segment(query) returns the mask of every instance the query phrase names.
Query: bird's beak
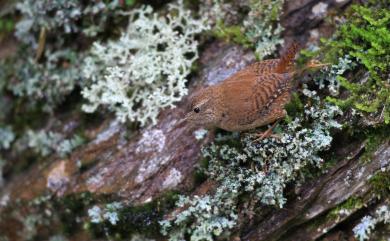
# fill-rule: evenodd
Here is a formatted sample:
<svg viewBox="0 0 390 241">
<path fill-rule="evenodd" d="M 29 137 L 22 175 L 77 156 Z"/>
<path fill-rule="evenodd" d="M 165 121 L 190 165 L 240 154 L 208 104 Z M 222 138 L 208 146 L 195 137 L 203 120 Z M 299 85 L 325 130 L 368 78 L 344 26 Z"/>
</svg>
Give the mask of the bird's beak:
<svg viewBox="0 0 390 241">
<path fill-rule="evenodd" d="M 190 113 L 189 113 L 185 114 L 185 116 L 181 119 L 180 119 L 178 123 L 179 125 L 185 122 L 187 122 L 190 117 Z"/>
<path fill-rule="evenodd" d="M 190 119 L 191 115 L 191 113 L 190 112 L 186 114 L 183 119 L 184 121 L 188 121 Z"/>
</svg>

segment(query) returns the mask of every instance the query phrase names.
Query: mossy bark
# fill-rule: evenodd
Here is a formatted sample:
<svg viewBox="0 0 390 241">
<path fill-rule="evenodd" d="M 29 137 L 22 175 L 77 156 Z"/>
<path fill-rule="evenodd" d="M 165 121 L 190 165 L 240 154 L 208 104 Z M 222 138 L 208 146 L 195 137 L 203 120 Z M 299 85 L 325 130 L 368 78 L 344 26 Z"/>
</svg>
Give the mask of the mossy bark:
<svg viewBox="0 0 390 241">
<path fill-rule="evenodd" d="M 17 173 L 10 173 L 0 195 L 0 239 L 4 236 L 11 240 L 46 240 L 51 236 L 61 233 L 71 240 L 110 239 L 127 239 L 136 232 L 158 240 L 166 240 L 158 231 L 158 221 L 176 213 L 173 204 L 177 197 L 176 192 L 191 195 L 200 195 L 213 192 L 215 185 L 211 180 L 204 181 L 205 177 L 194 174 L 201 159 L 200 147 L 213 140 L 212 132 L 202 140 L 196 140 L 188 125 L 181 123 L 187 99 L 183 99 L 176 109 L 167 109 L 160 112 L 158 125 L 132 133 L 130 138 L 123 135 L 127 127 L 109 119 L 96 124 L 87 130 L 90 143 L 74 151 L 66 158 L 51 157 L 37 161 Z M 281 209 L 258 205 L 251 220 L 239 220 L 239 224 L 228 239 L 249 240 L 353 240 L 352 228 L 365 216 L 389 200 L 390 175 L 387 168 L 390 164 L 390 143 L 388 134 L 389 126 L 356 137 L 350 137 L 349 132 L 361 128 L 358 124 L 337 133 L 331 150 L 323 155 L 330 157 L 324 161 L 333 163 L 300 185 L 287 188 L 288 203 Z M 199 64 L 199 74 L 193 77 L 190 92 L 202 86 L 217 83 L 255 60 L 252 52 L 241 47 L 212 40 L 205 45 Z M 319 41 L 311 36 L 313 30 L 319 31 L 321 37 L 328 37 L 333 31 L 333 26 L 324 20 L 325 16 L 314 14 L 312 10 L 319 2 L 312 0 L 287 1 L 282 19 L 282 23 L 286 29 L 284 36 L 286 43 L 294 39 L 303 42 Z M 90 223 L 87 210 L 92 206 L 105 204 L 113 201 L 122 201 L 129 206 L 118 212 L 122 220 L 115 226 L 106 221 L 99 224 Z M 351 1 L 339 1 L 325 0 L 329 11 L 340 14 Z M 378 227 L 373 235 L 374 241 L 390 237 L 389 228 L 384 225 Z M 63 125 L 81 121 L 77 114 Z M 292 108 L 299 111 L 303 105 L 297 102 Z"/>
</svg>

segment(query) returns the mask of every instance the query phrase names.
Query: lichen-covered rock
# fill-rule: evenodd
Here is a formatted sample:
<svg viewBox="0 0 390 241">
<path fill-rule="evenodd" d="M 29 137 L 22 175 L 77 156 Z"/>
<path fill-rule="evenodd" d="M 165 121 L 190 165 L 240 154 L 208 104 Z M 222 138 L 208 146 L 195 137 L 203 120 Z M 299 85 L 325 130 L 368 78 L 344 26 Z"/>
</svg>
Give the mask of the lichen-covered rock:
<svg viewBox="0 0 390 241">
<path fill-rule="evenodd" d="M 82 107 L 85 112 L 95 112 L 100 105 L 106 106 L 113 111 L 121 122 L 130 121 L 138 121 L 143 127 L 148 123 L 157 124 L 157 116 L 160 110 L 167 107 L 173 107 L 175 103 L 187 94 L 186 82 L 192 65 L 198 57 L 198 43 L 195 39 L 195 35 L 208 29 L 204 19 L 197 20 L 192 17 L 190 11 L 184 8 L 183 3 L 169 5 L 169 14 L 164 17 L 160 16 L 149 6 L 145 6 L 130 13 L 128 28 L 117 41 L 111 41 L 106 44 L 94 43 L 91 56 L 86 58 L 83 73 L 90 83 L 85 85 L 82 94 L 89 102 Z"/>
<path fill-rule="evenodd" d="M 10 194 L 11 200 L 21 199 L 31 199 L 49 191 L 61 196 L 65 194 L 88 192 L 99 194 L 110 194 L 117 195 L 135 203 L 150 201 L 155 197 L 167 190 L 183 185 L 189 185 L 197 162 L 200 156 L 200 147 L 209 140 L 209 134 L 204 138 L 199 140 L 195 138 L 195 130 L 190 129 L 185 122 L 181 121 L 184 114 L 185 101 L 176 108 L 163 110 L 159 116 L 157 124 L 141 131 L 138 136 L 129 141 L 123 141 L 119 135 L 123 128 L 118 123 L 114 122 L 94 135 L 95 139 L 87 145 L 70 155 L 69 159 L 60 159 L 55 161 L 43 168 L 34 167 L 30 169 L 30 174 L 25 177 L 17 177 L 4 189 Z M 207 58 L 208 66 L 199 77 L 205 83 L 211 84 L 222 80 L 227 76 L 226 72 L 233 74 L 232 69 L 238 70 L 254 60 L 254 56 L 249 54 L 238 47 L 216 43 L 211 45 L 201 58 L 201 63 L 206 63 Z M 31 187 L 23 190 L 22 186 L 28 179 Z M 84 169 L 84 165 L 89 168 L 80 173 L 79 168 Z"/>
<path fill-rule="evenodd" d="M 24 53 L 1 67 L 7 71 L 0 71 L 0 174 L 4 177 L 0 182 L 0 240 L 124 240 L 164 240 L 168 235 L 171 239 L 242 240 L 333 240 L 359 239 L 386 240 L 390 230 L 388 224 L 390 185 L 389 128 L 381 111 L 386 101 L 386 88 L 375 89 L 371 77 L 376 76 L 382 87 L 388 87 L 382 79 L 388 75 L 386 64 L 386 38 L 369 38 L 375 30 L 386 36 L 387 30 L 379 27 L 388 22 L 385 7 L 380 12 L 358 7 L 356 13 L 342 14 L 350 0 L 244 1 L 207 0 L 203 7 L 186 0 L 184 6 L 192 11 L 194 19 L 211 15 L 212 31 L 202 33 L 188 43 L 192 51 L 197 37 L 201 40 L 199 64 L 192 66 L 186 87 L 190 93 L 203 86 L 216 84 L 253 61 L 256 43 L 260 43 L 258 52 L 269 54 L 283 38 L 285 44 L 278 49 L 282 52 L 292 39 L 308 46 L 297 61 L 298 65 L 315 56 L 319 49 L 318 59 L 331 65 L 314 73 L 314 77 L 303 74 L 297 87 L 287 108 L 288 116 L 279 122 L 274 131 L 276 135 L 255 144 L 246 136 L 202 129 L 194 130 L 181 120 L 187 103 L 185 95 L 173 110 L 161 106 L 152 113 L 156 125 L 141 127 L 134 123 L 124 124 L 108 112 L 89 114 L 81 112 L 83 102 L 80 92 L 92 83 L 78 81 L 86 65 L 78 65 L 91 43 L 99 40 L 102 53 L 123 43 L 119 35 L 127 24 L 127 6 L 140 7 L 141 2 L 120 0 L 109 3 L 98 1 L 80 2 L 42 1 L 23 0 L 19 6 L 21 16 L 2 11 L 0 22 L 0 39 L 2 21 L 22 21 L 17 27 L 21 40 L 32 43 Z M 357 96 L 354 90 L 355 85 L 365 86 L 369 102 L 380 103 L 374 111 L 371 120 L 346 104 L 342 116 L 328 101 L 338 104 L 352 95 Z M 141 30 L 144 23 L 158 22 L 165 27 L 181 16 L 179 11 L 170 12 L 166 3 L 152 1 L 153 8 L 171 17 L 156 20 L 154 15 L 141 16 L 145 9 L 134 10 L 139 16 L 133 19 Z M 333 48 L 327 50 L 319 39 L 330 36 L 340 23 L 347 23 L 343 33 L 346 38 L 333 38 Z M 125 68 L 128 64 L 118 64 L 118 59 L 150 51 L 139 47 L 113 61 L 112 67 Z M 94 75 L 98 79 L 109 72 L 107 66 L 102 65 Z M 162 54 L 168 45 L 164 44 L 149 52 Z M 1 44 L 0 57 L 7 56 L 8 45 Z M 183 27 L 192 24 L 181 21 L 178 33 L 184 33 Z M 356 51 L 342 41 L 350 41 L 359 47 Z M 222 44 L 220 40 L 237 43 L 245 47 Z M 150 43 L 136 35 L 137 44 Z M 372 0 L 370 4 L 389 4 L 385 1 Z M 138 63 L 132 69 L 150 69 Z M 185 55 L 184 59 L 193 60 L 194 55 Z M 371 45 L 381 51 L 376 55 Z M 157 31 L 151 31 L 153 35 L 163 35 Z M 150 63 L 162 64 L 150 58 Z M 180 37 L 172 31 L 169 36 Z M 213 139 L 215 144 L 206 144 Z M 185 71 L 190 72 L 189 63 Z"/>
<path fill-rule="evenodd" d="M 64 1 L 38 1 L 24 0 L 17 3 L 16 7 L 22 14 L 22 18 L 16 25 L 16 35 L 18 39 L 34 48 L 38 47 L 38 41 L 36 33 L 39 33 L 43 28 L 54 33 L 62 32 L 67 35 L 78 32 L 82 32 L 93 37 L 97 32 L 102 31 L 102 26 L 112 11 L 120 6 L 118 1 L 113 1 L 109 3 L 98 1 L 92 1 L 85 3 L 76 0 Z M 85 25 L 83 29 L 79 27 L 80 21 Z M 91 19 L 95 19 L 95 21 L 91 21 Z"/>
<path fill-rule="evenodd" d="M 57 159 L 51 156 L 43 165 L 34 165 L 22 175 L 13 176 L 4 187 L 1 192 L 2 205 L 0 210 L 12 210 L 18 199 L 23 203 L 32 201 L 40 198 L 54 195 L 58 201 L 69 196 L 76 195 L 82 196 L 86 192 L 96 196 L 108 195 L 115 196 L 117 200 L 122 200 L 133 205 L 142 205 L 153 202 L 155 198 L 160 196 L 170 190 L 188 189 L 194 185 L 194 172 L 201 154 L 200 148 L 211 139 L 211 133 L 207 132 L 197 139 L 197 130 L 190 129 L 186 123 L 181 121 L 184 114 L 183 109 L 186 105 L 185 100 L 173 109 L 165 109 L 160 113 L 157 124 L 137 133 L 129 140 L 123 137 L 125 127 L 115 120 L 105 124 L 95 130 L 88 130 L 88 136 L 92 141 L 63 158 Z M 194 83 L 212 84 L 222 80 L 229 75 L 225 73 L 234 73 L 254 60 L 254 55 L 240 47 L 227 45 L 220 43 L 213 43 L 204 52 L 200 60 L 203 70 Z M 107 211 L 101 211 L 101 219 L 110 222 L 116 222 L 116 214 Z M 9 222 L 11 217 L 3 213 L 2 220 Z M 38 210 L 29 209 L 28 213 L 34 213 Z M 37 222 L 33 226 L 39 226 L 44 224 Z M 190 89 L 199 87 L 192 85 Z M 11 235 L 11 229 L 6 233 Z"/>
<path fill-rule="evenodd" d="M 353 215 L 359 208 L 353 209 L 352 206 L 349 214 L 344 213 L 336 219 L 334 215 L 324 219 L 319 218 L 327 214 L 334 207 L 345 202 L 350 198 L 361 198 L 361 201 L 368 204 L 372 197 L 372 192 L 370 179 L 375 173 L 382 172 L 382 168 L 389 169 L 390 165 L 390 143 L 386 143 L 380 146 L 370 162 L 363 165 L 359 161 L 359 156 L 363 147 L 355 150 L 356 142 L 347 149 L 352 148 L 350 155 L 346 158 L 339 162 L 324 175 L 318 179 L 307 183 L 300 188 L 296 199 L 292 201 L 285 209 L 274 210 L 272 214 L 266 218 L 260 219 L 253 225 L 254 229 L 244 236 L 244 239 L 255 240 L 268 240 L 272 239 L 283 240 L 309 240 L 319 238 L 335 226 Z M 345 180 L 348 172 L 351 172 L 352 179 L 346 185 Z M 319 223 L 313 227 L 311 221 L 317 218 Z"/>
<path fill-rule="evenodd" d="M 311 165 L 319 167 L 323 164 L 323 160 L 317 153 L 327 150 L 330 146 L 332 139 L 329 131 L 333 128 L 338 128 L 342 126 L 334 120 L 335 116 L 342 113 L 337 107 L 327 105 L 321 108 L 319 98 L 312 91 L 304 90 L 310 98 L 309 102 L 313 102 L 313 106 L 306 105 L 304 115 L 297 117 L 286 125 L 278 126 L 283 130 L 279 138 L 271 138 L 255 143 L 249 138 L 243 138 L 240 144 L 236 137 L 220 137 L 210 146 L 202 151 L 204 156 L 208 161 L 207 176 L 216 182 L 215 192 L 204 196 L 182 197 L 177 206 L 181 211 L 176 213 L 162 222 L 163 233 L 169 236 L 171 240 L 182 240 L 186 234 L 191 235 L 191 240 L 212 240 L 214 236 L 219 236 L 225 234 L 242 222 L 243 218 L 239 219 L 239 204 L 244 205 L 244 200 L 239 201 L 239 197 L 247 196 L 249 200 L 247 206 L 252 202 L 254 206 L 258 203 L 283 207 L 286 202 L 284 191 L 287 184 L 298 178 L 303 170 Z M 253 210 L 249 207 L 243 214 L 244 217 Z M 224 138 L 233 144 L 223 144 Z"/>
</svg>

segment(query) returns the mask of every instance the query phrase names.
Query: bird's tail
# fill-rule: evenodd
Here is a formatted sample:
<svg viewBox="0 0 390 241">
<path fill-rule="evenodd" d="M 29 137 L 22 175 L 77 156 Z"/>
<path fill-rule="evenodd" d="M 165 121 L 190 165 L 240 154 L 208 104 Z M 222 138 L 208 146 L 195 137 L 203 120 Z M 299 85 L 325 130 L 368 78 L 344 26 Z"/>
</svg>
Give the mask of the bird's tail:
<svg viewBox="0 0 390 241">
<path fill-rule="evenodd" d="M 299 44 L 297 42 L 293 42 L 289 47 L 285 54 L 282 55 L 277 66 L 275 70 L 276 73 L 285 73 L 291 71 L 294 64 L 294 60 L 295 56 L 299 50 L 300 48 Z"/>
</svg>

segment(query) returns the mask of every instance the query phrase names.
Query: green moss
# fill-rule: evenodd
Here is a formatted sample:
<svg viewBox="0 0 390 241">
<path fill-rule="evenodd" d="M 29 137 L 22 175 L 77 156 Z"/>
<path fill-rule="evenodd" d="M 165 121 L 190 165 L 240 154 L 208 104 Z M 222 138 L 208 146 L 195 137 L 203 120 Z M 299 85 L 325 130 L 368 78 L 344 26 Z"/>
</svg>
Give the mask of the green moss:
<svg viewBox="0 0 390 241">
<path fill-rule="evenodd" d="M 126 5 L 129 6 L 133 6 L 136 2 L 136 0 L 125 0 Z"/>
<path fill-rule="evenodd" d="M 249 47 L 253 45 L 252 44 L 245 34 L 241 26 L 236 25 L 228 26 L 225 25 L 222 20 L 218 20 L 215 28 L 213 31 L 214 36 L 218 38 L 222 39 L 228 42 L 233 42 L 241 45 L 245 47 Z"/>
<path fill-rule="evenodd" d="M 32 216 L 36 214 L 43 214 L 41 219 L 45 222 L 40 223 L 40 227 L 50 230 L 48 235 L 58 233 L 71 236 L 79 232 L 83 232 L 81 228 L 90 233 L 97 238 L 105 237 L 106 238 L 112 238 L 116 240 L 129 240 L 133 234 L 139 233 L 159 236 L 159 227 L 158 222 L 173 206 L 177 199 L 177 193 L 173 192 L 168 192 L 153 201 L 143 205 L 135 206 L 125 206 L 118 211 L 119 222 L 115 225 L 113 225 L 107 221 L 101 223 L 95 224 L 88 221 L 88 209 L 95 205 L 103 205 L 113 202 L 119 198 L 109 195 L 95 195 L 86 191 L 85 193 L 74 194 L 59 198 L 55 196 L 49 195 L 40 196 L 29 202 L 21 201 L 13 203 L 12 208 L 8 207 L 7 211 L 18 210 L 24 210 L 28 212 L 22 214 Z M 41 236 L 39 240 L 45 239 Z"/>
<path fill-rule="evenodd" d="M 320 52 L 318 51 L 314 51 L 306 49 L 301 49 L 296 60 L 296 64 L 301 68 L 303 68 L 305 64 L 309 62 L 311 60 L 318 56 Z"/>
<path fill-rule="evenodd" d="M 355 58 L 359 63 L 360 67 L 369 72 L 367 79 L 361 83 L 353 83 L 345 77 L 339 77 L 340 85 L 350 93 L 347 98 L 342 99 L 334 97 L 328 97 L 327 100 L 345 109 L 351 107 L 367 115 L 383 116 L 383 121 L 386 125 L 390 123 L 390 86 L 387 80 L 390 73 L 390 33 L 388 26 L 390 25 L 390 12 L 388 4 L 383 3 L 379 1 L 372 1 L 371 4 L 364 6 L 356 5 L 352 6 L 348 15 L 348 21 L 340 27 L 336 34 L 335 40 L 327 41 L 328 50 L 324 59 L 335 62 L 337 57 L 349 55 Z M 362 75 L 359 79 L 365 79 Z"/>
<path fill-rule="evenodd" d="M 85 208 L 93 203 L 93 195 L 90 193 L 82 193 L 77 195 L 70 195 L 60 199 L 55 199 L 53 202 L 53 207 L 57 212 L 60 218 L 61 223 L 61 227 L 64 233 L 70 235 L 76 232 L 81 227 L 77 221 L 77 217 L 85 212 Z"/>
<path fill-rule="evenodd" d="M 378 148 L 381 144 L 388 140 L 388 138 L 390 134 L 390 129 L 388 128 L 381 128 L 376 131 L 373 131 L 368 134 L 365 143 L 365 152 L 360 159 L 364 162 L 372 160 L 371 159 L 373 154 Z"/>
<path fill-rule="evenodd" d="M 337 218 L 342 210 L 351 210 L 351 211 L 362 208 L 364 204 L 363 199 L 355 197 L 351 197 L 347 199 L 347 200 L 340 204 L 329 212 L 327 215 L 327 220 Z"/>
<path fill-rule="evenodd" d="M 3 33 L 8 33 L 13 31 L 15 24 L 14 20 L 13 19 L 5 18 L 0 18 L 0 34 Z"/>
<path fill-rule="evenodd" d="M 215 27 L 213 31 L 213 35 L 228 42 L 233 42 L 248 48 L 252 48 L 257 59 L 261 60 L 265 57 L 273 54 L 276 50 L 276 46 L 282 44 L 284 40 L 280 37 L 283 29 L 279 22 L 284 0 L 275 0 L 265 1 L 251 0 L 241 5 L 249 8 L 249 12 L 244 14 L 245 18 L 238 22 L 239 24 L 227 26 L 223 20 L 224 17 L 217 19 Z M 222 15 L 226 14 L 226 12 L 220 14 Z"/>
<path fill-rule="evenodd" d="M 120 240 L 128 240 L 133 234 L 147 234 L 148 237 L 156 237 L 160 236 L 160 226 L 158 221 L 162 219 L 165 214 L 174 207 L 174 203 L 178 200 L 178 196 L 176 192 L 168 192 L 151 202 L 141 205 L 135 206 L 129 205 L 117 211 L 119 221 L 114 225 L 106 220 L 100 223 L 96 223 L 86 222 L 84 227 L 91 231 L 94 236 L 98 237 L 107 236 Z M 109 203 L 106 199 L 103 203 Z"/>
<path fill-rule="evenodd" d="M 369 181 L 372 188 L 372 191 L 380 198 L 385 197 L 389 197 L 390 195 L 390 171 L 386 171 L 384 172 L 380 172 L 376 173 L 373 177 L 371 177 Z"/>
<path fill-rule="evenodd" d="M 288 115 L 285 118 L 285 119 L 287 123 L 291 122 L 294 118 L 298 116 L 303 112 L 304 106 L 298 94 L 297 93 L 293 93 L 291 96 L 291 100 L 290 101 L 285 107 L 286 110 Z"/>
<path fill-rule="evenodd" d="M 178 196 L 176 192 L 166 192 L 160 197 L 148 203 L 135 206 L 122 203 L 120 209 L 109 209 L 113 212 L 117 212 L 118 218 L 118 222 L 114 225 L 107 220 L 97 223 L 92 223 L 88 214 L 88 210 L 95 205 L 102 207 L 107 207 L 111 204 L 118 201 L 118 197 L 111 195 L 97 195 L 87 192 L 83 193 L 73 194 L 63 197 L 57 197 L 50 194 L 38 197 L 29 202 L 23 201 L 13 204 L 12 208 L 8 207 L 8 211 L 17 210 L 25 210 L 28 212 L 22 214 L 32 216 L 37 214 L 41 215 L 44 222 L 40 223 L 40 228 L 45 228 L 51 231 L 47 235 L 60 233 L 70 237 L 76 233 L 84 232 L 88 232 L 97 239 L 122 240 L 130 240 L 133 234 L 143 234 L 152 237 L 161 237 L 159 232 L 160 228 L 158 221 L 174 207 L 174 203 L 178 200 Z M 40 240 L 46 239 L 40 236 Z"/>
<path fill-rule="evenodd" d="M 206 180 L 207 180 L 207 175 L 205 171 L 206 170 L 207 170 L 209 163 L 208 159 L 204 158 L 199 162 L 199 169 L 198 167 L 194 174 L 194 181 L 195 185 L 193 186 L 198 186 Z"/>
</svg>

